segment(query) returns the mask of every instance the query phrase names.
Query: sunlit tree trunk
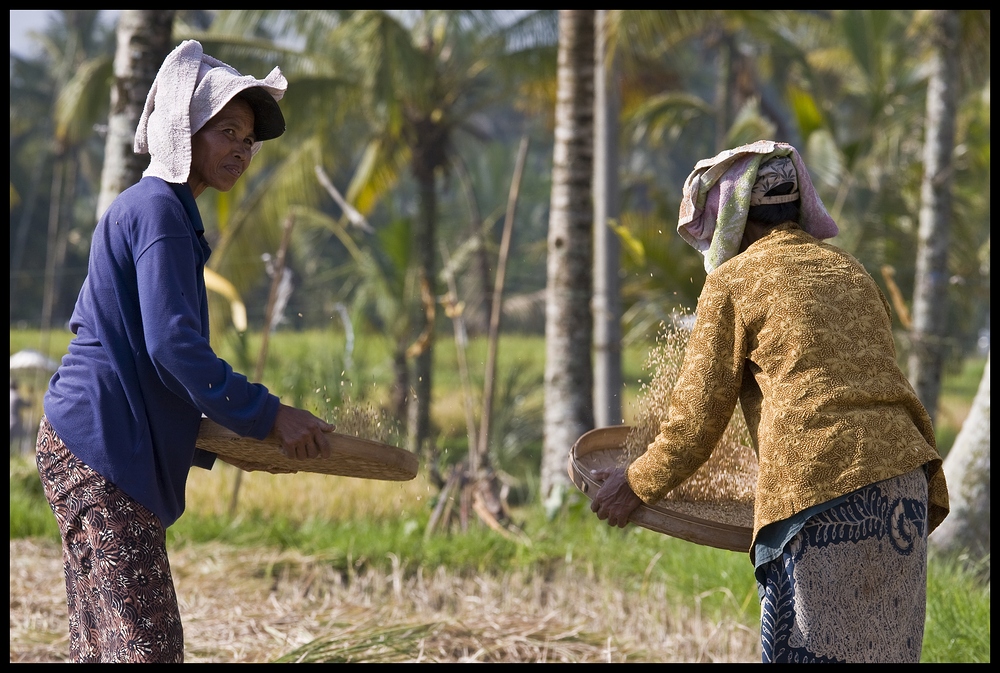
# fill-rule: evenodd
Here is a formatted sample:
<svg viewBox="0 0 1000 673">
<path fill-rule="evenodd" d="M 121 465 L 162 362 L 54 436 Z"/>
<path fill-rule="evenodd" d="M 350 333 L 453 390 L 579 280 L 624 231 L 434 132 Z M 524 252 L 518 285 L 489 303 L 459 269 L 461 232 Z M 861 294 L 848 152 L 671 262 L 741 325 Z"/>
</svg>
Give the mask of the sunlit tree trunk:
<svg viewBox="0 0 1000 673">
<path fill-rule="evenodd" d="M 596 10 L 594 170 L 594 285 L 593 308 L 594 332 L 594 423 L 599 427 L 622 423 L 621 396 L 623 385 L 621 343 L 620 259 L 620 243 L 610 224 L 618 215 L 618 115 L 619 109 L 617 67 L 609 42 L 609 10 Z"/>
<path fill-rule="evenodd" d="M 943 464 L 948 485 L 951 511 L 948 516 L 928 540 L 936 548 L 947 552 L 970 553 L 976 560 L 990 553 L 990 399 L 991 395 L 990 372 L 990 358 L 988 354 L 986 364 L 971 410 Z"/>
<path fill-rule="evenodd" d="M 934 10 L 931 24 L 933 52 L 927 92 L 926 125 L 924 144 L 924 171 L 921 189 L 917 259 L 913 304 L 913 322 L 908 368 L 909 378 L 919 398 L 933 419 L 936 413 L 945 348 L 948 276 L 947 262 L 950 232 L 952 172 L 956 117 L 959 103 L 958 56 L 959 19 L 958 10 Z"/>
<path fill-rule="evenodd" d="M 116 28 L 116 50 L 114 60 L 114 79 L 111 90 L 108 126 L 96 216 L 100 217 L 119 193 L 139 180 L 148 163 L 148 155 L 136 155 L 133 150 L 134 136 L 147 94 L 164 59 L 172 48 L 172 27 L 176 10 L 122 10 Z"/>
<path fill-rule="evenodd" d="M 592 217 L 595 16 L 593 10 L 560 10 L 554 154 L 547 255 L 545 399 L 543 452 L 541 471 L 541 495 L 545 500 L 559 495 L 569 483 L 566 465 L 569 450 L 578 437 L 593 426 L 591 349 L 592 341 L 592 321 L 590 309 L 592 286 Z"/>
</svg>

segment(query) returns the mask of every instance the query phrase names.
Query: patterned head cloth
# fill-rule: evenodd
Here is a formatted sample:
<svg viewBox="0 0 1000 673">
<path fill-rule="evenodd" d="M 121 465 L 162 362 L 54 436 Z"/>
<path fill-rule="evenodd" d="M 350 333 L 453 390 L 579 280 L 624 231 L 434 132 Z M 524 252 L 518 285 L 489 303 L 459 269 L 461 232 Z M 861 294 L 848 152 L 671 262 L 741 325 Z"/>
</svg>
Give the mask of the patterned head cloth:
<svg viewBox="0 0 1000 673">
<path fill-rule="evenodd" d="M 819 240 L 835 237 L 839 230 L 816 192 L 809 174 L 796 149 L 790 144 L 766 140 L 761 140 L 725 151 L 711 158 L 699 161 L 684 183 L 677 228 L 679 235 L 690 245 L 703 254 L 705 270 L 710 272 L 738 254 L 750 205 L 758 205 L 753 196 L 760 167 L 776 157 L 786 161 L 762 171 L 761 180 L 774 181 L 761 194 L 792 176 L 797 186 L 796 197 L 801 198 L 799 227 Z M 776 203 L 770 196 L 764 203 Z"/>
<path fill-rule="evenodd" d="M 779 156 L 761 163 L 750 196 L 750 206 L 787 203 L 799 200 L 798 182 L 795 169 L 791 158 L 786 156 Z M 789 194 L 766 196 L 767 192 L 780 185 L 790 183 L 794 186 Z"/>
<path fill-rule="evenodd" d="M 263 141 L 280 136 L 285 131 L 285 122 L 277 102 L 283 97 L 287 87 L 287 80 L 276 66 L 262 81 L 250 75 L 242 75 L 234 68 L 203 52 L 202 44 L 194 40 L 185 40 L 164 59 L 148 94 L 135 136 L 134 151 L 138 154 L 150 154 L 150 165 L 142 175 L 159 177 L 170 183 L 184 183 L 188 180 L 191 162 L 191 137 L 238 94 L 254 109 L 256 141 L 251 148 L 251 157 L 259 150 Z"/>
</svg>

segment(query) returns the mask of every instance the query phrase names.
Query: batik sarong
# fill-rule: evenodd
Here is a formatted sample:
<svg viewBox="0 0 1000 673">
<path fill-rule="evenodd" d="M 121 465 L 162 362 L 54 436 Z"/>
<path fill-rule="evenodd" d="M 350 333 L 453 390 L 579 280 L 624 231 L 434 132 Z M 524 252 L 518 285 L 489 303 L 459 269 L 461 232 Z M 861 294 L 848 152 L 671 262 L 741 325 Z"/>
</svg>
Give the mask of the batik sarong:
<svg viewBox="0 0 1000 673">
<path fill-rule="evenodd" d="M 41 422 L 36 448 L 36 461 L 46 497 L 58 523 L 63 542 L 63 556 L 69 618 L 69 645 L 71 660 L 82 663 L 179 663 L 183 661 L 183 630 L 165 547 L 165 530 L 156 516 L 78 459 L 67 448 L 44 417 Z"/>
<path fill-rule="evenodd" d="M 780 557 L 762 566 L 764 573 L 761 628 L 763 662 L 919 662 L 925 621 L 927 562 L 927 481 L 922 468 L 901 476 L 873 484 L 853 493 L 845 501 L 808 519 L 804 527 L 786 544 Z"/>
</svg>

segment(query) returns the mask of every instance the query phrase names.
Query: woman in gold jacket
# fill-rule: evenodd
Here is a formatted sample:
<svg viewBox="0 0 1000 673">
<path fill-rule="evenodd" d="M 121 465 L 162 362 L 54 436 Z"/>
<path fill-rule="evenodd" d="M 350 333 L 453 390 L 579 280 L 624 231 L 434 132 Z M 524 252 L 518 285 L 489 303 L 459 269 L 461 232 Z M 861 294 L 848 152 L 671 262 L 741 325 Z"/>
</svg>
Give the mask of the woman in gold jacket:
<svg viewBox="0 0 1000 673">
<path fill-rule="evenodd" d="M 860 262 L 842 250 L 819 239 L 835 236 L 837 229 L 820 202 L 796 150 L 788 144 L 759 141 L 699 162 L 686 184 L 679 228 L 683 237 L 705 253 L 708 275 L 697 305 L 696 320 L 662 428 L 645 453 L 625 469 L 594 471 L 604 483 L 592 502 L 592 510 L 611 525 L 624 527 L 632 511 L 644 502 L 653 504 L 699 469 L 713 451 L 739 401 L 757 453 L 759 470 L 755 496 L 753 542 L 750 550 L 762 605 L 761 637 L 763 661 L 920 661 L 926 603 L 926 537 L 948 514 L 947 490 L 930 418 L 897 363 L 888 302 Z"/>
</svg>

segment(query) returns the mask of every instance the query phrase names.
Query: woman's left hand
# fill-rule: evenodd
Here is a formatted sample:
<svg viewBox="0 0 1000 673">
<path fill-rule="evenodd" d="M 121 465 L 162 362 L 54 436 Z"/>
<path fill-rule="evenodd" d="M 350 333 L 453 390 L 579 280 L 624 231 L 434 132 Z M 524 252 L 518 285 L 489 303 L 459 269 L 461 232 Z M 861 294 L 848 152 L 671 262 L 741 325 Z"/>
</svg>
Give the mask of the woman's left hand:
<svg viewBox="0 0 1000 673">
<path fill-rule="evenodd" d="M 622 528 L 626 526 L 633 511 L 639 507 L 643 502 L 632 490 L 627 480 L 624 468 L 605 468 L 591 471 L 591 476 L 599 481 L 603 480 L 603 484 L 593 498 L 591 508 L 601 520 L 607 520 L 608 524 Z"/>
</svg>

